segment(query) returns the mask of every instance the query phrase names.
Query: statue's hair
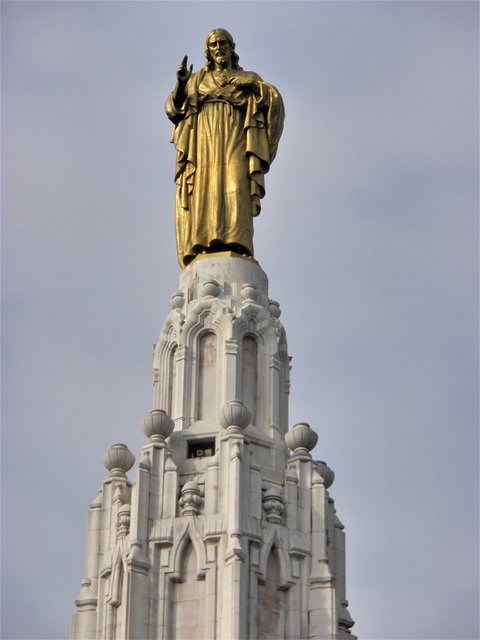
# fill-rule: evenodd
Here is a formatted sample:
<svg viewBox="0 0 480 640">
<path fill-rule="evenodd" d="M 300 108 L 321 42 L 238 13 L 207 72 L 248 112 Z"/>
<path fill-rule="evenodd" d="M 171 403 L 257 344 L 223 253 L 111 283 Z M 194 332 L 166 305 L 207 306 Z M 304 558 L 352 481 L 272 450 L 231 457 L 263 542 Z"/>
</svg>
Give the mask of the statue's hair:
<svg viewBox="0 0 480 640">
<path fill-rule="evenodd" d="M 205 55 L 207 62 L 205 66 L 205 70 L 211 71 L 214 67 L 213 60 L 210 53 L 208 44 L 211 36 L 216 33 L 220 33 L 228 40 L 230 45 L 232 48 L 232 53 L 231 60 L 233 69 L 240 69 L 239 62 L 239 57 L 235 51 L 235 43 L 230 33 L 226 30 L 222 28 L 214 28 L 207 36 L 205 42 Z"/>
</svg>

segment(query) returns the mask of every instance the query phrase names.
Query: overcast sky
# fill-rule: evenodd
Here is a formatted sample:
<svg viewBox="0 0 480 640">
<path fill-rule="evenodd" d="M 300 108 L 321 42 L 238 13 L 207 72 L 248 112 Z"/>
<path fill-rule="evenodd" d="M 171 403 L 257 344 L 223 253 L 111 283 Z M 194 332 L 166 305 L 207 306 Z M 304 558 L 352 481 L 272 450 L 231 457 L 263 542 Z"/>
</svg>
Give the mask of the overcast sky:
<svg viewBox="0 0 480 640">
<path fill-rule="evenodd" d="M 478 54 L 478 2 L 6 2 L 2 3 L 3 417 L 3 635 L 4 639 L 65 639 L 83 575 L 88 505 L 106 475 L 100 456 L 113 442 L 126 442 L 137 457 L 145 438 L 138 425 L 152 404 L 151 352 L 179 279 L 173 224 L 174 152 L 163 104 L 175 81 L 175 70 L 185 53 L 198 71 L 203 64 L 203 40 L 212 27 L 225 27 L 234 35 L 241 64 L 278 87 L 286 104 L 285 132 L 267 182 L 267 195 L 255 227 L 255 255 L 270 279 L 270 296 L 279 301 L 293 359 L 290 422 L 307 421 L 320 434 L 315 456 L 326 460 L 337 474 L 331 492 L 347 532 L 347 590 L 356 633 L 363 639 L 478 639 L 478 378 L 477 374 Z"/>
</svg>

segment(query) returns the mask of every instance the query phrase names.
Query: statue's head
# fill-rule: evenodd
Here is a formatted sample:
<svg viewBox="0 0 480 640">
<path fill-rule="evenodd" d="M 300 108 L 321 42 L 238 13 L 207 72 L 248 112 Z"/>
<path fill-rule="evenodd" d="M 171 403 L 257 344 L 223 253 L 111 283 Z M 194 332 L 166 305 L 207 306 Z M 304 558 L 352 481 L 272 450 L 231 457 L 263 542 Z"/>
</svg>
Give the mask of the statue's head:
<svg viewBox="0 0 480 640">
<path fill-rule="evenodd" d="M 231 66 L 234 69 L 239 69 L 239 56 L 235 52 L 235 43 L 232 36 L 227 30 L 220 28 L 216 28 L 209 33 L 205 41 L 205 55 L 207 62 L 205 68 L 211 71 L 214 67 L 214 61 L 212 57 L 212 53 L 209 46 L 212 39 L 216 36 L 222 36 L 228 43 L 230 52 Z"/>
</svg>

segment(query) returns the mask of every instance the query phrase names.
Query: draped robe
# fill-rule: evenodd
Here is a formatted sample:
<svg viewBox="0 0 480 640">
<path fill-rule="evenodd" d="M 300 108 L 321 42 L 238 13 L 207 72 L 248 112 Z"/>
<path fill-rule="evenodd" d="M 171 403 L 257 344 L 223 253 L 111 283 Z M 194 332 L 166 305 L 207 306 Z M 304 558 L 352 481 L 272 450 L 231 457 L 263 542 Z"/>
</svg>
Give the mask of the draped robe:
<svg viewBox="0 0 480 640">
<path fill-rule="evenodd" d="M 264 176 L 275 156 L 283 128 L 284 110 L 282 98 L 275 87 L 266 83 L 255 73 L 237 69 L 223 71 L 225 82 L 219 82 L 210 71 L 203 69 L 190 77 L 186 87 L 186 99 L 179 109 L 174 106 L 173 94 L 168 97 L 165 107 L 167 114 L 174 124 L 172 140 L 177 151 L 175 178 L 176 190 L 175 220 L 178 256 L 181 267 L 185 267 L 198 253 L 229 249 L 253 256 L 253 217 L 260 213 L 260 200 L 265 195 Z M 258 82 L 258 96 L 249 89 L 236 88 L 228 82 L 233 76 Z"/>
</svg>

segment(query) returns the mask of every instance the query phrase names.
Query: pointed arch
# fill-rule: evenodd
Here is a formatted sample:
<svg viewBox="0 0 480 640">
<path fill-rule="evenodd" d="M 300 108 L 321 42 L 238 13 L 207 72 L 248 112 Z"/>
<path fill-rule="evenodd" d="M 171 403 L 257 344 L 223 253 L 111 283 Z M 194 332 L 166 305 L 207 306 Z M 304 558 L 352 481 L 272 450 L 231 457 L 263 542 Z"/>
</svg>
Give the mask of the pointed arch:
<svg viewBox="0 0 480 640">
<path fill-rule="evenodd" d="M 281 585 L 281 573 L 280 569 L 281 563 L 277 548 L 273 543 L 266 558 L 264 580 L 259 581 L 257 596 L 257 611 L 256 622 L 257 632 L 256 636 L 258 640 L 279 640 L 286 637 L 286 594 Z"/>
<path fill-rule="evenodd" d="M 205 636 L 206 610 L 205 605 L 206 589 L 205 580 L 199 580 L 197 566 L 196 551 L 189 535 L 185 535 L 181 553 L 178 557 L 179 561 L 179 579 L 175 581 L 172 591 L 171 608 L 171 639 L 189 638 L 189 640 L 202 640 Z"/>
<path fill-rule="evenodd" d="M 280 580 L 279 587 L 284 590 L 289 589 L 293 583 L 291 568 L 291 561 L 288 553 L 284 550 L 284 546 L 279 536 L 277 527 L 273 526 L 269 533 L 266 537 L 264 546 L 261 553 L 258 573 L 260 581 L 265 580 L 267 572 L 267 564 L 269 556 L 273 549 L 278 559 Z"/>
<path fill-rule="evenodd" d="M 192 525 L 192 521 L 185 523 L 177 542 L 172 549 L 172 557 L 173 571 L 170 577 L 174 582 L 181 581 L 182 577 L 182 562 L 189 545 L 193 547 L 196 559 L 196 574 L 198 580 L 204 580 L 206 572 L 206 556 L 204 544 L 196 528 Z"/>
</svg>

